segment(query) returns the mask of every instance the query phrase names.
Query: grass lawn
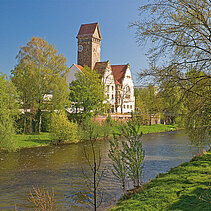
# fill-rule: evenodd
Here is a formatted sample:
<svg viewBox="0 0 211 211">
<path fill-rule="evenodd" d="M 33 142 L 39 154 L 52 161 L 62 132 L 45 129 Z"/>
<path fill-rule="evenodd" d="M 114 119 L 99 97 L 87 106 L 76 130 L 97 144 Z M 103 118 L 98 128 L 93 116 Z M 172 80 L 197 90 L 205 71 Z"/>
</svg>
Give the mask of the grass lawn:
<svg viewBox="0 0 211 211">
<path fill-rule="evenodd" d="M 155 133 L 164 132 L 170 131 L 174 131 L 178 129 L 177 125 L 167 125 L 159 124 L 155 124 L 150 126 L 148 125 L 141 125 L 140 130 L 140 132 L 141 130 L 143 134 Z M 114 128 L 113 129 L 114 132 L 118 132 L 118 127 L 116 127 Z"/>
<path fill-rule="evenodd" d="M 15 135 L 15 139 L 17 140 L 17 145 L 16 145 L 18 149 L 22 148 L 26 148 L 42 146 L 50 145 L 52 142 L 51 138 L 49 133 L 41 133 L 39 134 L 31 134 Z M 168 125 L 154 125 L 150 126 L 143 125 L 140 129 L 143 133 L 144 134 L 150 133 L 163 132 L 167 131 L 176 130 L 177 128 L 176 126 Z M 112 137 L 113 132 L 118 132 L 118 128 L 119 127 L 115 126 L 110 129 L 110 136 Z M 104 132 L 103 131 L 103 126 L 102 129 L 99 134 L 99 137 L 103 137 Z"/>
<path fill-rule="evenodd" d="M 50 134 L 48 133 L 41 133 L 39 134 L 27 134 L 19 135 L 15 135 L 15 139 L 17 140 L 17 148 L 27 148 L 40 146 L 44 146 L 48 145 L 52 142 L 50 138 Z"/>
<path fill-rule="evenodd" d="M 191 210 L 196 211 L 206 211 L 211 210 L 211 150 L 205 154 L 201 156 L 193 158 L 191 162 L 187 162 L 172 169 L 168 173 L 159 175 L 154 179 L 152 179 L 149 183 L 145 185 L 144 190 L 131 196 L 131 198 L 124 200 L 120 201 L 112 210 L 145 210 L 149 211 L 154 210 L 180 210 L 187 211 Z"/>
<path fill-rule="evenodd" d="M 175 125 L 167 125 L 159 124 L 155 124 L 150 126 L 147 125 L 143 125 L 140 127 L 140 131 L 144 132 L 143 133 L 143 134 L 154 133 L 162 132 L 173 131 L 177 129 L 177 126 Z"/>
</svg>

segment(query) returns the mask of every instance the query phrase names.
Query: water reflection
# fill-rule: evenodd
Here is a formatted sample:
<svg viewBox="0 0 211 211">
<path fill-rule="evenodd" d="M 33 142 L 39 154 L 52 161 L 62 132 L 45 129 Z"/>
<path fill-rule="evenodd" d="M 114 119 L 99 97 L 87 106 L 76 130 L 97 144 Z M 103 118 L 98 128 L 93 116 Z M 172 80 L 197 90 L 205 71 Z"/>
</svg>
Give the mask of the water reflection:
<svg viewBox="0 0 211 211">
<path fill-rule="evenodd" d="M 18 210 L 25 210 L 30 207 L 29 203 L 27 200 L 27 194 L 33 185 L 45 186 L 46 187 L 53 188 L 56 194 L 57 203 L 61 210 L 68 210 L 73 209 L 73 204 L 69 197 L 74 191 L 86 191 L 86 187 L 84 183 L 81 168 L 88 172 L 90 171 L 86 160 L 83 155 L 83 148 L 85 148 L 89 153 L 90 147 L 88 143 L 81 143 L 76 144 L 63 146 L 53 146 L 22 150 L 16 153 L 11 153 L 7 154 L 2 152 L 0 154 L 0 209 L 9 210 L 14 210 L 15 204 Z M 143 137 L 143 146 L 146 153 L 144 171 L 144 181 L 147 181 L 160 173 L 166 172 L 171 168 L 181 163 L 189 160 L 197 153 L 199 148 L 192 146 L 187 136 L 181 132 L 167 133 L 145 135 Z M 106 166 L 107 170 L 106 175 L 102 182 L 106 193 L 103 206 L 106 207 L 113 201 L 117 200 L 122 194 L 119 184 L 112 174 L 110 170 L 112 166 L 111 162 L 107 155 L 109 148 L 109 141 L 97 141 L 96 146 L 97 150 L 101 148 L 103 160 L 101 166 Z M 77 210 L 75 206 L 73 210 Z M 82 208 L 77 209 L 81 210 Z"/>
</svg>

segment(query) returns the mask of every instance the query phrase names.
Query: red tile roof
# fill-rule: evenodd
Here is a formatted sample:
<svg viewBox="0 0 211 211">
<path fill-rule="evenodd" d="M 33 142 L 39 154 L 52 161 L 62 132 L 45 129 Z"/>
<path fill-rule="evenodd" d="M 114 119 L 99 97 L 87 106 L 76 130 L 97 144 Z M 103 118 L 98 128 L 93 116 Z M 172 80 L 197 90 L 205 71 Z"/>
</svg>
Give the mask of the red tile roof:
<svg viewBox="0 0 211 211">
<path fill-rule="evenodd" d="M 80 65 L 75 64 L 76 67 L 82 71 L 83 67 Z"/>
<path fill-rule="evenodd" d="M 122 84 L 122 81 L 124 77 L 127 67 L 127 65 L 111 65 L 111 67 L 113 74 L 116 84 Z"/>
<path fill-rule="evenodd" d="M 96 27 L 98 27 L 98 23 L 91 23 L 89 24 L 82 24 L 81 26 L 78 34 L 77 37 L 78 39 L 78 36 L 89 35 L 93 35 L 95 31 Z"/>
</svg>

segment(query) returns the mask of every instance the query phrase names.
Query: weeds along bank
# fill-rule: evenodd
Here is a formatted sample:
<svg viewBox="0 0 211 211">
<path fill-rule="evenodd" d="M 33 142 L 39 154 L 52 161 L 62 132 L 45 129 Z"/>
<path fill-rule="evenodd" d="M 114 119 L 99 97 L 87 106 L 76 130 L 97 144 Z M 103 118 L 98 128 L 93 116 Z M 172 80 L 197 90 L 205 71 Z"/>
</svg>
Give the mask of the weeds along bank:
<svg viewBox="0 0 211 211">
<path fill-rule="evenodd" d="M 143 186 L 141 191 L 128 197 L 128 198 L 120 200 L 118 204 L 111 211 L 122 210 L 201 210 L 206 211 L 211 210 L 211 188 L 210 184 L 211 180 L 211 150 L 199 156 L 195 157 L 189 162 L 184 163 L 172 169 L 166 174 L 160 174 L 154 179 L 149 182 Z"/>
</svg>

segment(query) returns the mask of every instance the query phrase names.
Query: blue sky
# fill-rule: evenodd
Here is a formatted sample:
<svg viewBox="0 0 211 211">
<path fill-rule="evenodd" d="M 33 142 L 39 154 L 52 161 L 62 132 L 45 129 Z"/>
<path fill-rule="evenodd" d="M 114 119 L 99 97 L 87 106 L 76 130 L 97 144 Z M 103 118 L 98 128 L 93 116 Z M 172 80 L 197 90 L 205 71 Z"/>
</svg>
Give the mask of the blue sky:
<svg viewBox="0 0 211 211">
<path fill-rule="evenodd" d="M 20 46 L 24 46 L 34 36 L 41 37 L 50 43 L 55 45 L 59 53 L 63 53 L 67 60 L 68 67 L 77 62 L 77 43 L 76 36 L 82 23 L 87 23 L 98 22 L 100 27 L 102 37 L 101 50 L 101 61 L 110 60 L 111 64 L 130 64 L 135 84 L 138 84 L 136 76 L 140 69 L 147 67 L 147 59 L 145 55 L 147 50 L 143 47 L 138 46 L 135 39 L 135 30 L 128 27 L 130 23 L 138 19 L 138 7 L 146 0 L 0 0 L 0 72 L 10 75 L 10 71 L 16 64 L 15 58 L 18 53 Z"/>
</svg>

